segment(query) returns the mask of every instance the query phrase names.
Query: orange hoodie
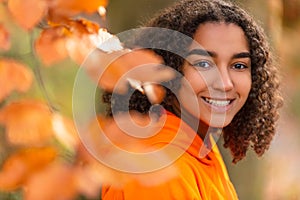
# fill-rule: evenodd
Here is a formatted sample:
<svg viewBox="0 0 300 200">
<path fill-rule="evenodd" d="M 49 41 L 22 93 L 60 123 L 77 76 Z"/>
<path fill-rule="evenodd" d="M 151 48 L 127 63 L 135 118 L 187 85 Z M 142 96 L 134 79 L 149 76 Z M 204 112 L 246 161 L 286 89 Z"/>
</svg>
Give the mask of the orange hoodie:
<svg viewBox="0 0 300 200">
<path fill-rule="evenodd" d="M 161 153 L 157 155 L 163 154 L 165 158 L 170 160 L 167 166 L 162 166 L 160 170 L 136 174 L 132 173 L 126 173 L 131 178 L 125 183 L 117 186 L 112 184 L 108 185 L 104 184 L 102 188 L 102 200 L 133 200 L 137 199 L 150 200 L 176 199 L 181 200 L 233 200 L 238 199 L 234 187 L 230 181 L 221 155 L 216 145 L 204 156 L 199 156 L 202 149 L 203 141 L 194 131 L 179 118 L 168 112 L 166 115 L 166 121 L 159 132 L 152 137 L 140 139 L 136 142 L 142 143 L 145 148 L 149 147 L 151 151 L 155 150 Z M 155 159 L 148 162 L 153 162 L 156 167 L 159 159 Z M 136 163 L 127 163 L 134 166 Z M 133 144 L 131 140 L 131 145 Z"/>
</svg>

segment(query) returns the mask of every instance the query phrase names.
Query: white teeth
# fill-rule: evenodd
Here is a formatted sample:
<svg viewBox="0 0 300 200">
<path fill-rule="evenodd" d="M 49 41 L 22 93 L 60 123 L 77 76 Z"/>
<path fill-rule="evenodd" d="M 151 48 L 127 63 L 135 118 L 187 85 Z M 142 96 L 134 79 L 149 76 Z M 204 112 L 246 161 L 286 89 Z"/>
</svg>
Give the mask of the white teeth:
<svg viewBox="0 0 300 200">
<path fill-rule="evenodd" d="M 230 104 L 230 100 L 216 100 L 205 98 L 204 98 L 206 102 L 209 102 L 207 103 L 211 104 L 215 106 L 226 106 Z"/>
</svg>

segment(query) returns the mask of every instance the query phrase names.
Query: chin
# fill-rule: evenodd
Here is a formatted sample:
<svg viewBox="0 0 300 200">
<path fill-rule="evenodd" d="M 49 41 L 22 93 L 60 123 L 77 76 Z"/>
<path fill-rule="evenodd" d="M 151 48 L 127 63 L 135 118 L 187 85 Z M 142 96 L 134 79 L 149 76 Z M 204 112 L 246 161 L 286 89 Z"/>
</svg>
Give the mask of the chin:
<svg viewBox="0 0 300 200">
<path fill-rule="evenodd" d="M 229 119 L 225 118 L 224 120 L 224 117 L 220 118 L 219 118 L 215 117 L 217 118 L 212 119 L 214 118 L 211 119 L 201 120 L 202 121 L 209 127 L 216 128 L 223 128 L 227 126 L 231 123 L 232 119 Z"/>
</svg>

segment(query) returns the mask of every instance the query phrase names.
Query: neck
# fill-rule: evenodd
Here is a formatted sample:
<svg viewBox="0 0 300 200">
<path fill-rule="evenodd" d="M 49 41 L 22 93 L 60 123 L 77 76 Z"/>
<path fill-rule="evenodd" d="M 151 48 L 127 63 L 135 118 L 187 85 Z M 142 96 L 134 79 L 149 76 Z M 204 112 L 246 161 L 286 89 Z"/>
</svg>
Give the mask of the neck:
<svg viewBox="0 0 300 200">
<path fill-rule="evenodd" d="M 184 108 L 180 107 L 179 103 L 178 102 L 173 105 L 175 105 L 175 109 L 174 110 L 176 115 L 179 117 L 193 129 L 194 129 L 203 141 L 206 147 L 210 149 L 211 149 L 212 145 L 210 140 L 210 136 L 216 137 L 218 138 L 222 132 L 222 130 L 221 128 L 217 128 L 211 127 L 204 123 L 198 118 L 192 115 L 187 111 Z"/>
</svg>

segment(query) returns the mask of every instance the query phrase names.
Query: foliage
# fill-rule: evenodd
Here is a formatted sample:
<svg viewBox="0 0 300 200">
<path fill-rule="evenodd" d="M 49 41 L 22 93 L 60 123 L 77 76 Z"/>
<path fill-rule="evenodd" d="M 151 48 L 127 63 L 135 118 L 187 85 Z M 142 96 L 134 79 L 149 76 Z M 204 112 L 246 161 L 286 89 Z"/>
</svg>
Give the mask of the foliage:
<svg viewBox="0 0 300 200">
<path fill-rule="evenodd" d="M 81 144 L 72 120 L 54 106 L 47 96 L 43 78 L 41 72 L 43 67 L 54 67 L 67 58 L 71 58 L 76 63 L 80 65 L 86 55 L 94 46 L 89 38 L 93 34 L 97 34 L 101 25 L 80 16 L 85 14 L 90 15 L 97 13 L 104 17 L 104 12 L 108 2 L 104 0 L 93 0 L 86 2 L 78 0 L 65 1 L 61 0 L 0 0 L 0 7 L 1 11 L 0 18 L 0 49 L 1 53 L 0 62 L 0 123 L 1 127 L 0 132 L 1 139 L 0 146 L 0 162 L 1 166 L 0 175 L 0 199 L 26 199 L 30 200 L 39 199 L 75 199 L 98 198 L 101 184 L 98 179 L 94 180 L 95 174 L 91 168 L 100 170 L 102 166 L 89 155 Z M 16 49 L 12 48 L 15 36 L 11 33 L 18 29 L 29 37 L 31 43 L 28 52 L 19 55 L 15 55 Z M 42 99 L 29 94 L 37 82 L 44 95 Z"/>
<path fill-rule="evenodd" d="M 1 199 L 16 199 L 21 198 L 26 200 L 49 199 L 87 199 L 99 198 L 101 186 L 104 180 L 118 183 L 122 180 L 123 174 L 103 165 L 94 158 L 86 149 L 78 135 L 73 119 L 65 112 L 56 106 L 50 99 L 43 75 L 46 69 L 61 67 L 61 63 L 68 59 L 76 65 L 84 68 L 92 80 L 96 81 L 100 87 L 110 91 L 114 90 L 119 93 L 124 93 L 129 88 L 129 79 L 132 87 L 142 87 L 142 81 L 163 81 L 171 78 L 175 75 L 167 70 L 163 70 L 157 75 L 157 67 L 148 67 L 142 78 L 137 71 L 125 76 L 133 67 L 149 63 L 162 63 L 161 59 L 152 52 L 145 50 L 134 50 L 124 49 L 118 39 L 101 26 L 101 22 L 105 19 L 105 8 L 108 2 L 104 0 L 91 0 L 87 2 L 79 0 L 1 0 L 0 4 L 2 12 L 0 16 L 0 50 L 2 54 L 0 58 L 0 140 L 0 195 Z M 157 85 L 149 85 L 149 88 L 144 91 L 150 101 L 155 103 L 161 100 L 165 94 L 161 86 Z M 102 42 L 111 38 L 115 40 L 115 53 L 109 53 L 98 49 Z M 29 47 L 21 48 L 21 42 L 14 41 L 14 33 L 18 29 L 22 34 L 22 40 L 29 41 Z M 102 117 L 98 123 L 112 127 L 115 132 L 123 132 L 107 119 Z M 32 89 L 37 86 L 43 96 L 33 95 Z M 103 73 L 99 82 L 99 67 Z M 98 23 L 87 18 L 100 19 Z M 129 116 L 125 116 L 124 121 L 129 120 Z M 100 68 L 107 65 L 106 70 Z M 64 73 L 64 69 L 56 72 Z M 119 80 L 123 81 L 115 87 Z"/>
</svg>

